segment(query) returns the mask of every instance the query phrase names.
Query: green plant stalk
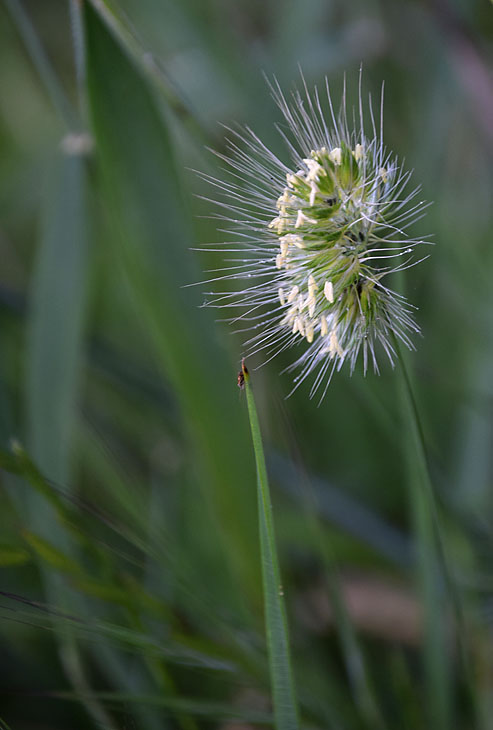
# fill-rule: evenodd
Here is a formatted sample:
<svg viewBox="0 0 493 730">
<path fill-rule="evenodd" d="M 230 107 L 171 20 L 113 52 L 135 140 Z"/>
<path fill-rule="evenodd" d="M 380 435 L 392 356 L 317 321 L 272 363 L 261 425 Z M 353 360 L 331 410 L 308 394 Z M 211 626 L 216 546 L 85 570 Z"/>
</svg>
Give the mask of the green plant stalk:
<svg viewBox="0 0 493 730">
<path fill-rule="evenodd" d="M 401 396 L 407 431 L 406 435 L 409 491 L 416 537 L 419 577 L 424 609 L 423 648 L 427 687 L 429 720 L 434 730 L 450 730 L 452 717 L 450 663 L 448 640 L 448 618 L 444 587 L 444 560 L 440 550 L 439 533 L 436 516 L 436 503 L 427 462 L 423 432 L 409 376 L 401 349 L 395 340 L 394 346 L 398 354 L 401 375 L 400 384 Z"/>
<path fill-rule="evenodd" d="M 297 730 L 299 726 L 297 704 L 290 655 L 288 628 L 276 546 L 271 500 L 264 454 L 258 417 L 248 371 L 242 362 L 242 373 L 245 389 L 257 471 L 258 509 L 265 619 L 275 726 L 276 730 Z"/>
</svg>

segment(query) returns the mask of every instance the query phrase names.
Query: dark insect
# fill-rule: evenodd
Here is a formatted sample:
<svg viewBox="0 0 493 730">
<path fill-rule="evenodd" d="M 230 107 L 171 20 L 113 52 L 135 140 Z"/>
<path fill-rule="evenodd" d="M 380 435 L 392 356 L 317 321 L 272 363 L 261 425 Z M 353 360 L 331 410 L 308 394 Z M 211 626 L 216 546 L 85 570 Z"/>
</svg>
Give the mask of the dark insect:
<svg viewBox="0 0 493 730">
<path fill-rule="evenodd" d="M 238 372 L 237 381 L 238 387 L 242 390 L 244 389 L 245 385 L 245 375 L 248 375 L 248 371 L 246 367 L 243 358 L 242 363 L 242 369 Z"/>
</svg>

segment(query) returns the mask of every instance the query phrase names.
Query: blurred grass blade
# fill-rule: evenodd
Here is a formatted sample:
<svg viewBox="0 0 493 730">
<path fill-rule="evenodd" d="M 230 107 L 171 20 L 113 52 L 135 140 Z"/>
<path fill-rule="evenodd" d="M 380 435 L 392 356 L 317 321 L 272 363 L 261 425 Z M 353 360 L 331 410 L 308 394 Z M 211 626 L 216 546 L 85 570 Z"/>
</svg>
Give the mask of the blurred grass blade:
<svg viewBox="0 0 493 730">
<path fill-rule="evenodd" d="M 28 551 L 15 545 L 11 545 L 0 543 L 0 567 L 25 565 L 31 559 Z"/>
<path fill-rule="evenodd" d="M 73 128 L 77 122 L 76 116 L 69 102 L 58 77 L 55 72 L 32 24 L 20 1 L 16 0 L 5 0 L 5 4 L 16 26 L 31 60 L 45 87 L 54 107 L 69 128 Z"/>
<path fill-rule="evenodd" d="M 29 449 L 43 473 L 60 483 L 70 483 L 71 458 L 81 371 L 88 260 L 88 220 L 86 162 L 78 151 L 78 138 L 71 134 L 62 144 L 65 154 L 56 161 L 53 184 L 48 188 L 41 240 L 31 286 L 26 396 L 27 425 Z M 46 500 L 46 493 L 30 492 L 26 501 L 29 528 L 41 539 L 49 539 L 54 549 L 68 561 L 74 560 L 74 546 L 65 531 L 55 518 L 56 500 Z M 57 627 L 57 638 L 61 646 L 60 657 L 65 672 L 76 691 L 88 692 L 89 687 L 73 633 L 66 627 Z M 46 594 L 51 603 L 82 612 L 78 597 L 66 590 L 61 576 L 53 572 L 42 561 L 40 568 Z M 98 722 L 113 728 L 111 720 L 102 707 L 92 701 L 86 704 L 87 711 Z M 32 476 L 41 491 L 43 483 L 35 467 Z"/>
<path fill-rule="evenodd" d="M 305 506 L 308 511 L 307 518 L 311 527 L 325 570 L 329 597 L 334 616 L 339 641 L 346 671 L 357 707 L 369 728 L 384 728 L 384 723 L 367 669 L 366 662 L 342 593 L 340 579 L 337 565 L 329 546 L 324 538 L 321 525 L 316 512 L 316 505 L 313 500 L 311 504 Z"/>
<path fill-rule="evenodd" d="M 200 278 L 191 263 L 189 213 L 180 193 L 180 176 L 176 170 L 173 147 L 166 126 L 146 81 L 108 30 L 90 4 L 83 6 L 87 44 L 87 76 L 89 103 L 103 183 L 102 196 L 116 246 L 115 253 L 124 268 L 136 306 L 164 371 L 171 382 L 181 407 L 184 421 L 196 448 L 193 460 L 207 501 L 192 529 L 193 538 L 201 541 L 196 560 L 209 561 L 209 580 L 214 582 L 219 592 L 232 575 L 241 582 L 242 592 L 236 591 L 237 598 L 258 590 L 258 573 L 251 557 L 254 544 L 255 504 L 249 485 L 249 475 L 253 469 L 251 455 L 241 448 L 247 425 L 238 412 L 227 353 L 218 343 L 216 326 L 208 312 L 199 308 L 201 297 L 196 288 L 182 288 Z M 218 521 L 217 542 L 210 539 L 212 524 Z M 229 570 L 217 569 L 217 559 L 231 563 Z M 193 498 L 196 505 L 202 496 L 195 493 Z"/>
<path fill-rule="evenodd" d="M 191 715 L 214 721 L 229 721 L 234 722 L 240 720 L 245 723 L 268 725 L 272 724 L 272 718 L 268 713 L 241 707 L 236 707 L 211 700 L 202 700 L 190 697 L 165 697 L 157 695 L 137 695 L 109 692 L 99 692 L 92 695 L 97 699 L 111 704 L 144 704 L 162 708 L 172 713 L 186 712 Z M 62 692 L 50 692 L 45 696 L 69 700 L 78 699 L 70 693 Z"/>
<path fill-rule="evenodd" d="M 19 443 L 14 441 L 10 452 L 0 448 L 0 468 L 11 474 L 21 477 L 53 508 L 59 522 L 65 530 L 78 530 L 78 526 L 74 524 L 74 519 L 78 520 L 82 515 L 87 514 L 91 516 L 92 520 L 102 523 L 110 530 L 142 553 L 156 559 L 156 552 L 144 535 L 144 526 L 136 525 L 141 529 L 142 535 L 127 526 L 119 522 L 114 515 L 109 516 L 103 511 L 89 502 L 78 499 L 67 490 L 47 480 L 35 466 L 27 453 Z M 78 531 L 77 536 L 79 542 L 87 542 Z M 127 489 L 127 485 L 118 482 L 118 485 Z M 90 543 L 91 548 L 95 548 L 94 544 Z"/>
<path fill-rule="evenodd" d="M 409 488 L 416 540 L 418 567 L 424 611 L 424 631 L 423 646 L 427 693 L 427 712 L 430 725 L 437 730 L 447 730 L 451 727 L 452 709 L 450 662 L 450 647 L 448 639 L 448 623 L 451 617 L 447 609 L 442 561 L 440 555 L 436 531 L 436 507 L 424 447 L 423 436 L 404 356 L 396 340 L 395 345 L 400 361 L 400 387 L 407 437 L 404 442 L 407 460 Z"/>
<path fill-rule="evenodd" d="M 152 657 L 165 657 L 168 663 L 235 676 L 239 673 L 240 667 L 236 660 L 218 653 L 222 650 L 209 645 L 206 649 L 196 648 L 179 635 L 155 638 L 144 631 L 130 628 L 108 621 L 87 619 L 82 616 L 70 614 L 8 592 L 0 591 L 2 598 L 10 601 L 9 605 L 0 605 L 0 616 L 3 621 L 23 622 L 29 625 L 58 633 L 69 632 L 80 639 L 101 648 L 110 647 L 147 658 Z M 28 605 L 28 610 L 16 607 L 16 603 Z M 76 688 L 84 695 L 90 688 Z"/>
<path fill-rule="evenodd" d="M 413 563 L 413 544 L 405 533 L 389 523 L 369 506 L 360 499 L 355 498 L 332 483 L 314 473 L 309 473 L 308 478 L 312 499 L 318 518 L 336 526 L 378 554 L 397 567 L 408 569 Z M 294 461 L 286 458 L 278 452 L 270 452 L 267 457 L 269 470 L 276 482 L 283 491 L 299 503 L 306 503 L 305 490 L 300 491 L 300 481 L 305 481 L 305 475 Z"/>
<path fill-rule="evenodd" d="M 50 190 L 51 197 L 48 201 L 41 244 L 33 276 L 30 307 L 29 352 L 27 375 L 27 405 L 29 450 L 40 469 L 50 478 L 62 483 L 68 483 L 71 441 L 76 417 L 77 399 L 83 348 L 83 320 L 85 307 L 87 259 L 88 254 L 85 161 L 78 155 L 65 155 L 58 163 L 55 187 Z"/>
<path fill-rule="evenodd" d="M 187 125 L 192 133 L 204 143 L 210 143 L 209 133 L 199 120 L 199 116 L 193 107 L 189 99 L 185 98 L 181 90 L 176 87 L 160 64 L 158 59 L 154 58 L 142 44 L 136 34 L 136 30 L 130 24 L 122 9 L 107 0 L 88 0 L 114 37 L 132 58 L 135 63 L 153 79 L 169 106 L 183 123 Z"/>
<path fill-rule="evenodd" d="M 23 534 L 26 541 L 42 561 L 51 569 L 77 576 L 81 574 L 81 568 L 77 562 L 69 557 L 63 552 L 46 540 L 35 534 L 29 531 L 24 530 Z"/>
<path fill-rule="evenodd" d="M 264 454 L 259 423 L 249 374 L 243 362 L 242 366 L 257 472 L 259 527 L 266 629 L 275 722 L 276 730 L 297 730 L 299 724 L 296 698 L 291 664 L 288 628 L 275 539 L 271 500 Z"/>
</svg>

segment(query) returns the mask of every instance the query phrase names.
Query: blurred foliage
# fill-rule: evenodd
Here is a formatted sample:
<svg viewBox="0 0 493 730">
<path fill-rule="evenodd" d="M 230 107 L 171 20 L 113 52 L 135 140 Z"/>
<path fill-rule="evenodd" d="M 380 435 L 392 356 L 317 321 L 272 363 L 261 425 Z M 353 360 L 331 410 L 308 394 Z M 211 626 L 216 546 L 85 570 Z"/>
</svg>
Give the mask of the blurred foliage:
<svg viewBox="0 0 493 730">
<path fill-rule="evenodd" d="M 434 698 L 425 627 L 430 604 L 423 604 L 415 569 L 422 545 L 407 490 L 416 467 L 399 395 L 399 371 L 385 368 L 380 377 L 338 374 L 319 409 L 302 386 L 291 398 L 284 355 L 257 371 L 260 360 L 249 362 L 265 442 L 303 727 L 440 729 L 442 700 L 452 718 L 447 728 L 488 730 L 493 702 L 492 598 L 493 436 L 493 306 L 491 233 L 493 213 L 493 8 L 486 0 L 267 0 L 2 0 L 0 7 L 0 243 L 2 262 L 0 277 L 1 615 L 0 726 L 20 730 L 39 728 L 242 728 L 271 722 L 262 607 L 254 464 L 243 396 L 235 386 L 242 341 L 201 306 L 200 271 L 220 267 L 220 256 L 192 251 L 219 236 L 205 197 L 211 193 L 191 169 L 220 174 L 207 145 L 224 152 L 223 124 L 248 124 L 282 157 L 287 154 L 273 124 L 279 119 L 262 74 L 275 75 L 286 90 L 299 80 L 299 66 L 311 87 L 328 77 L 336 99 L 347 72 L 351 105 L 361 63 L 365 90 L 377 98 L 385 79 L 385 141 L 414 172 L 431 207 L 416 231 L 434 234 L 432 257 L 407 273 L 403 285 L 416 305 L 423 336 L 409 360 L 426 443 L 429 468 L 437 493 L 441 543 L 452 575 L 437 574 L 438 613 L 447 642 L 441 661 L 448 682 L 443 699 Z M 451 589 L 463 615 L 453 616 Z"/>
</svg>

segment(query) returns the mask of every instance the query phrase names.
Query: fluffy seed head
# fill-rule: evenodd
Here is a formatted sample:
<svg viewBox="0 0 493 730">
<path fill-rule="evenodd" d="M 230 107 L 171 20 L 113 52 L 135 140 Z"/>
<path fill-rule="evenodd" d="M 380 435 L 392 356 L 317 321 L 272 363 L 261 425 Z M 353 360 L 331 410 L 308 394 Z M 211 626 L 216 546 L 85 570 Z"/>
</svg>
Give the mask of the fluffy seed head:
<svg viewBox="0 0 493 730">
<path fill-rule="evenodd" d="M 239 309 L 240 313 L 230 319 L 251 333 L 245 343 L 246 355 L 263 350 L 266 361 L 287 348 L 301 345 L 301 351 L 289 369 L 298 370 L 296 386 L 313 373 L 312 395 L 321 387 L 323 397 L 335 369 L 347 361 L 352 373 L 361 352 L 364 372 L 370 364 L 378 373 L 378 352 L 384 351 L 393 365 L 395 337 L 412 349 L 411 334 L 420 332 L 406 299 L 386 286 L 387 276 L 414 264 L 413 249 L 424 241 L 408 237 L 406 229 L 420 217 L 425 204 L 413 202 L 418 190 L 405 192 L 410 175 L 383 146 L 381 106 L 378 130 L 370 99 L 368 103 L 371 135 L 365 131 L 360 75 L 359 106 L 351 131 L 348 122 L 344 92 L 339 114 L 335 114 L 327 82 L 323 107 L 317 88 L 310 94 L 303 80 L 303 94 L 296 90 L 288 103 L 276 81 L 270 88 L 288 126 L 288 131 L 279 128 L 291 158 L 287 165 L 271 152 L 251 130 L 231 131 L 228 155 L 217 154 L 229 166 L 229 180 L 221 180 L 205 175 L 201 176 L 222 192 L 221 200 L 212 200 L 226 212 L 217 216 L 234 230 L 236 241 L 223 248 L 238 255 L 233 264 L 212 281 L 231 279 L 236 287 L 233 292 L 211 292 L 208 305 Z"/>
</svg>

